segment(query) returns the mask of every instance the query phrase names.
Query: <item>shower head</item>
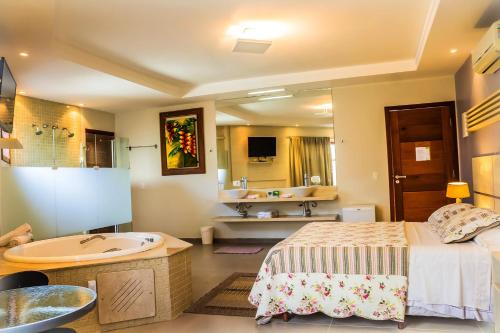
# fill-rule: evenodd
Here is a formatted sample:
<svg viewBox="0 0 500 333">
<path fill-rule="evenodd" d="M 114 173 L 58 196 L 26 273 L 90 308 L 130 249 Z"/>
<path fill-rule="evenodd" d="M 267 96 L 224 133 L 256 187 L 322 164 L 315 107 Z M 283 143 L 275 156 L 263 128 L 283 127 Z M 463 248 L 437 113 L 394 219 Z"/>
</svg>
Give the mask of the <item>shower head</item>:
<svg viewBox="0 0 500 333">
<path fill-rule="evenodd" d="M 41 135 L 43 132 L 36 124 L 32 124 L 32 128 L 35 128 L 35 135 Z"/>
<path fill-rule="evenodd" d="M 62 128 L 63 133 L 65 130 L 67 133 L 68 138 L 70 138 L 74 137 L 75 133 L 74 132 L 70 132 L 66 127 L 64 128 Z"/>
</svg>

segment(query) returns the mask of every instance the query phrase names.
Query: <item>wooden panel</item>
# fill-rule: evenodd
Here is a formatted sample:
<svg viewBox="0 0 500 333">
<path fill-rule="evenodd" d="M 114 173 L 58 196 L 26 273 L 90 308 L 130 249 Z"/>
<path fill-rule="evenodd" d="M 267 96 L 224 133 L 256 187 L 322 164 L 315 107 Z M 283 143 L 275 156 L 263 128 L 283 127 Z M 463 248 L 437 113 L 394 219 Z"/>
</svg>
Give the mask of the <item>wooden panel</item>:
<svg viewBox="0 0 500 333">
<path fill-rule="evenodd" d="M 128 320 L 151 317 L 156 315 L 154 272 L 153 269 L 138 269 L 118 272 L 100 273 L 97 276 L 99 324 L 106 324 Z"/>
<path fill-rule="evenodd" d="M 399 112 L 399 120 L 400 142 L 409 142 L 429 140 L 438 140 L 442 139 L 442 121 L 440 112 L 437 112 L 440 108 L 432 108 L 428 109 L 418 109 Z"/>
<path fill-rule="evenodd" d="M 420 142 L 402 143 L 400 144 L 401 152 L 402 174 L 407 175 L 431 174 L 442 173 L 445 171 L 444 166 L 445 166 L 443 156 L 443 146 L 442 141 L 418 141 Z M 416 147 L 430 147 L 431 160 L 427 161 L 416 161 L 416 155 L 415 151 Z"/>
<path fill-rule="evenodd" d="M 495 208 L 495 199 L 492 197 L 476 193 L 474 195 L 474 205 L 478 207 L 490 209 L 494 210 Z"/>
<path fill-rule="evenodd" d="M 433 212 L 447 203 L 445 196 L 445 191 L 422 191 L 420 192 L 407 192 L 403 193 L 403 197 L 404 217 L 405 221 L 414 222 L 425 222 L 428 218 Z"/>
<path fill-rule="evenodd" d="M 403 192 L 404 191 L 410 192 L 415 191 L 436 191 L 443 190 L 446 186 L 448 181 L 446 175 L 440 173 L 438 174 L 412 175 L 407 176 L 407 177 L 402 183 Z"/>
</svg>

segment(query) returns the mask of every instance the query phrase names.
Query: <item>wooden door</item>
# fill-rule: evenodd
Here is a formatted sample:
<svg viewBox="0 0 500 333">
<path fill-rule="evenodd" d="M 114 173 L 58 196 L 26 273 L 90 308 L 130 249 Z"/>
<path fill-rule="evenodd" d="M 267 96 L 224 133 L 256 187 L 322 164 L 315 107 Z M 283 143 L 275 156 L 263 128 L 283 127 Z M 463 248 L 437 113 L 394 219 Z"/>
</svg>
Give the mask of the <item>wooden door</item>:
<svg viewBox="0 0 500 333">
<path fill-rule="evenodd" d="M 454 102 L 438 103 L 385 107 L 388 153 L 391 205 L 391 221 L 397 221 L 422 222 L 426 221 L 432 212 L 451 201 L 445 197 L 447 182 L 459 179 L 456 134 L 455 107 Z"/>
</svg>

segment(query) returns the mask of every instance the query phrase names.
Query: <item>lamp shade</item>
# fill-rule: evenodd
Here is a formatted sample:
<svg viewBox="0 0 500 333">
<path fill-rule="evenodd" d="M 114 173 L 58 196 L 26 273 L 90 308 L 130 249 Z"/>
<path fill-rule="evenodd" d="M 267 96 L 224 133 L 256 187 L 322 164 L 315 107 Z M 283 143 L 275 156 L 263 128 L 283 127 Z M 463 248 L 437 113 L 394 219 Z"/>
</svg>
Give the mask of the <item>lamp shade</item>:
<svg viewBox="0 0 500 333">
<path fill-rule="evenodd" d="M 447 186 L 446 197 L 451 198 L 461 199 L 462 198 L 466 198 L 470 196 L 469 188 L 467 183 L 465 182 L 449 182 Z"/>
<path fill-rule="evenodd" d="M 0 138 L 0 148 L 3 149 L 23 149 L 23 147 L 19 140 L 15 138 Z"/>
</svg>

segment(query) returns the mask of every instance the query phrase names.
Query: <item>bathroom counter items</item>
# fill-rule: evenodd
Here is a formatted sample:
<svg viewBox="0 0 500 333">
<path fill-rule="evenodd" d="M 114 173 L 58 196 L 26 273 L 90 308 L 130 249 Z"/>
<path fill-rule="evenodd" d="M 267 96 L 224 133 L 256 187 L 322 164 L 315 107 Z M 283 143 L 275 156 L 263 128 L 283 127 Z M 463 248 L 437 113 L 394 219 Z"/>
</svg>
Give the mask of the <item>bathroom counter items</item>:
<svg viewBox="0 0 500 333">
<path fill-rule="evenodd" d="M 300 196 L 296 194 L 307 188 L 303 187 L 287 188 L 252 189 L 249 189 L 247 194 L 242 198 L 236 198 L 232 195 L 234 190 L 224 190 L 219 192 L 219 202 L 228 204 L 233 203 L 257 203 L 280 202 L 297 202 L 320 201 L 334 201 L 337 197 L 337 193 L 335 187 L 331 186 L 310 186 L 311 191 L 307 191 L 309 195 L 305 196 Z M 284 194 L 291 194 L 291 197 L 268 197 L 267 192 L 273 192 L 275 191 Z"/>
<path fill-rule="evenodd" d="M 64 286 L 52 285 L 50 286 L 43 286 L 14 289 L 0 292 L 0 307 L 3 311 L 0 312 L 0 332 L 18 333 L 35 332 L 42 332 L 59 327 L 67 323 L 72 322 L 86 314 L 93 309 L 96 303 L 96 293 L 88 288 L 76 286 Z"/>
<path fill-rule="evenodd" d="M 213 222 L 230 223 L 239 223 L 254 222 L 258 223 L 267 222 L 333 222 L 338 221 L 338 214 L 333 214 L 331 215 L 319 215 L 315 216 L 305 217 L 301 215 L 287 215 L 271 218 L 259 218 L 256 216 L 249 216 L 245 218 L 238 216 L 220 216 L 213 218 Z"/>
<path fill-rule="evenodd" d="M 4 235 L 0 236 L 0 247 L 5 247 L 3 246 L 12 247 L 30 242 L 33 240 L 32 227 L 28 224 L 24 224 L 9 232 Z"/>
</svg>

